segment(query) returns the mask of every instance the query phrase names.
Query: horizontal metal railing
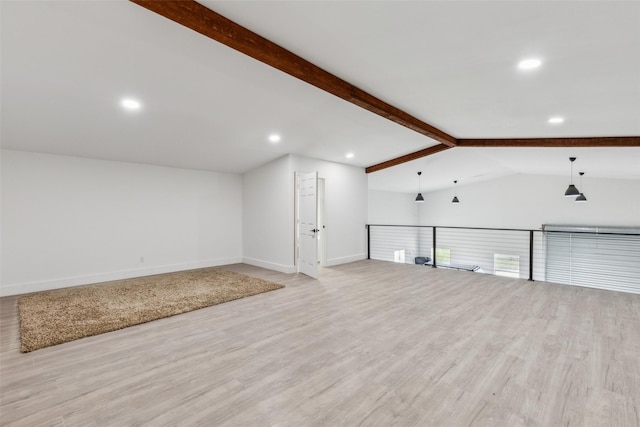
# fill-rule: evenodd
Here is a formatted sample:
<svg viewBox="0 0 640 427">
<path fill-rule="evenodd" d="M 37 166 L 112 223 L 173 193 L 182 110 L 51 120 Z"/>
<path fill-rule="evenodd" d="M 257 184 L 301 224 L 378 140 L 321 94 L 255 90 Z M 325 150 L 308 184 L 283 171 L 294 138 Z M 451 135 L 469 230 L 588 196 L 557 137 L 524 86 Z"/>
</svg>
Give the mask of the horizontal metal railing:
<svg viewBox="0 0 640 427">
<path fill-rule="evenodd" d="M 422 226 L 369 224 L 367 228 L 368 248 L 368 258 L 396 262 L 425 264 L 430 266 L 487 273 L 533 280 L 539 280 L 640 293 L 640 233 L 606 232 L 602 233 L 579 230 L 564 231 L 556 229 L 544 230 L 466 227 Z"/>
</svg>

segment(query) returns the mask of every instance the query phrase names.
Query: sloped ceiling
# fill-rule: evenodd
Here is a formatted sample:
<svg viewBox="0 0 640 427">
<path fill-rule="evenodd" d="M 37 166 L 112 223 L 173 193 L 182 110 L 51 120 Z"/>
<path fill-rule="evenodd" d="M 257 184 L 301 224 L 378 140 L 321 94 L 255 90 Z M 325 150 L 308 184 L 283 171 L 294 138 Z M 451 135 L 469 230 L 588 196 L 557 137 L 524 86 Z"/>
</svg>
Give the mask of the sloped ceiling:
<svg viewBox="0 0 640 427">
<path fill-rule="evenodd" d="M 2 42 L 2 147 L 6 148 L 199 169 L 243 173 L 287 153 L 291 153 L 365 167 L 434 145 L 435 141 L 350 104 L 183 27 L 128 1 L 0 2 Z M 360 88 L 458 138 L 491 138 L 637 136 L 640 130 L 640 2 L 489 2 L 241 1 L 201 1 L 205 5 Z M 414 192 L 416 171 L 423 170 L 423 192 L 452 184 L 452 179 L 468 182 L 516 173 L 568 174 L 568 156 L 577 156 L 576 167 L 593 176 L 640 179 L 640 147 L 622 148 L 456 148 L 369 175 L 371 189 Z M 540 57 L 543 66 L 527 73 L 517 69 L 517 62 L 528 57 Z M 131 113 L 120 109 L 121 97 L 137 97 L 143 103 L 141 110 Z M 561 126 L 547 123 L 550 116 L 564 116 Z M 277 145 L 267 140 L 272 132 L 283 137 Z"/>
</svg>

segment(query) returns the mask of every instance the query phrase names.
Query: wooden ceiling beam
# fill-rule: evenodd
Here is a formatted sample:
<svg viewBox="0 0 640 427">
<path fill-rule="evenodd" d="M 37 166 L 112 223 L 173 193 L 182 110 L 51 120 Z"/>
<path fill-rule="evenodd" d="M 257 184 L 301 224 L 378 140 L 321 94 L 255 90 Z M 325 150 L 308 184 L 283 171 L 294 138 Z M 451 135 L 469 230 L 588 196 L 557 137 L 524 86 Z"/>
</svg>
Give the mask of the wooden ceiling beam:
<svg viewBox="0 0 640 427">
<path fill-rule="evenodd" d="M 424 157 L 435 154 L 453 147 L 451 147 L 443 144 L 439 144 L 434 146 L 411 153 L 368 167 L 365 170 L 366 173 L 370 173 L 374 172 L 418 159 Z"/>
<path fill-rule="evenodd" d="M 454 146 L 457 141 L 454 137 L 387 103 L 373 96 L 280 46 L 192 0 L 129 0 L 141 6 L 251 57 L 351 103 L 448 146 Z"/>
<path fill-rule="evenodd" d="M 524 148 L 529 147 L 558 148 L 569 147 L 583 148 L 584 147 L 640 147 L 640 137 L 636 136 L 629 136 L 625 137 L 591 137 L 569 138 L 527 138 L 505 139 L 456 139 L 456 147 L 479 147 L 483 148 L 516 147 Z M 366 173 L 374 172 L 414 160 L 423 157 L 437 153 L 451 147 L 445 146 L 438 145 L 392 159 L 366 168 Z"/>
<path fill-rule="evenodd" d="M 527 138 L 505 139 L 457 139 L 457 146 L 462 147 L 538 147 L 551 148 L 574 147 L 640 147 L 640 137 L 636 136 L 629 136 L 625 137 L 590 137 L 568 138 Z"/>
</svg>

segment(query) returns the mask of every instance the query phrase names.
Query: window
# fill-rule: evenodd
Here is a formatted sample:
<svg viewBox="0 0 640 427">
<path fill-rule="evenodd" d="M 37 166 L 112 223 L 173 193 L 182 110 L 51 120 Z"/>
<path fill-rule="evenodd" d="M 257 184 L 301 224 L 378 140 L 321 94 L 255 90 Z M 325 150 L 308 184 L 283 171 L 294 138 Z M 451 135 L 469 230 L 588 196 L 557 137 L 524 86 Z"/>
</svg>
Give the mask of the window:
<svg viewBox="0 0 640 427">
<path fill-rule="evenodd" d="M 519 278 L 520 274 L 520 269 L 519 267 L 520 263 L 518 255 L 494 254 L 494 274 L 500 276 L 510 277 L 515 278 Z"/>
<path fill-rule="evenodd" d="M 451 250 L 449 249 L 440 248 L 436 248 L 436 260 L 437 264 L 449 264 L 451 261 Z M 433 260 L 433 248 L 431 248 L 431 257 Z"/>
</svg>

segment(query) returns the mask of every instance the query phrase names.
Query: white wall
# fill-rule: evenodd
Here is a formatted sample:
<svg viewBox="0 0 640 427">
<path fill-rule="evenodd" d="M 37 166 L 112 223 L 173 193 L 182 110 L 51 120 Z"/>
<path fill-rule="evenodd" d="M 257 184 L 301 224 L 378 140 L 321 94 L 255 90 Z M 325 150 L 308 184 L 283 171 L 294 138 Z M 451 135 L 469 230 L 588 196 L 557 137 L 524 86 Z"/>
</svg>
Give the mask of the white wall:
<svg viewBox="0 0 640 427">
<path fill-rule="evenodd" d="M 288 273 L 296 271 L 295 260 L 295 231 L 294 222 L 295 197 L 294 176 L 295 172 L 318 172 L 320 177 L 325 179 L 325 210 L 327 253 L 327 265 L 335 265 L 366 258 L 367 182 L 367 178 L 363 168 L 356 167 L 297 156 L 289 155 L 244 174 L 244 209 L 243 218 L 244 240 L 244 262 Z"/>
<path fill-rule="evenodd" d="M 2 155 L 2 280 L 0 290 L 5 295 L 195 268 L 240 262 L 242 255 L 242 179 L 240 175 L 179 169 L 145 165 L 3 150 Z"/>
<path fill-rule="evenodd" d="M 424 194 L 425 200 L 419 221 L 424 225 L 538 229 L 544 224 L 636 226 L 640 225 L 640 181 L 592 178 L 584 178 L 582 190 L 589 201 L 585 203 L 576 203 L 573 198 L 564 198 L 564 192 L 569 184 L 566 177 L 539 175 L 514 175 L 464 186 L 459 184 L 456 191 L 461 203 L 457 204 L 450 203 L 454 193 L 452 188 L 446 190 Z"/>
<path fill-rule="evenodd" d="M 362 168 L 294 156 L 286 156 L 243 175 L 209 172 L 7 150 L 2 150 L 1 165 L 2 206 L 0 210 L 2 239 L 0 294 L 9 295 L 208 266 L 244 262 L 286 272 L 295 272 L 294 199 L 294 171 L 318 171 L 326 184 L 327 265 L 333 265 L 366 258 L 367 178 Z"/>
<path fill-rule="evenodd" d="M 294 187 L 290 156 L 285 156 L 242 175 L 244 188 L 243 199 L 243 262 L 287 273 L 295 272 L 294 247 L 294 200 L 293 195 Z"/>
<path fill-rule="evenodd" d="M 411 212 L 416 212 L 415 194 L 394 193 L 378 191 L 369 191 L 369 223 L 504 228 L 538 229 L 544 224 L 640 226 L 640 181 L 596 178 L 583 178 L 583 190 L 588 199 L 587 203 L 575 203 L 574 199 L 562 196 L 568 185 L 566 177 L 539 175 L 513 175 L 469 185 L 458 185 L 456 189 L 451 188 L 435 192 L 423 193 L 426 202 L 419 206 L 419 216 L 415 218 Z M 455 191 L 461 203 L 451 204 Z"/>
<path fill-rule="evenodd" d="M 402 225 L 418 225 L 419 212 L 423 204 L 415 203 L 416 194 L 410 194 L 384 191 L 370 190 L 368 193 L 368 224 L 375 224 Z"/>
</svg>

